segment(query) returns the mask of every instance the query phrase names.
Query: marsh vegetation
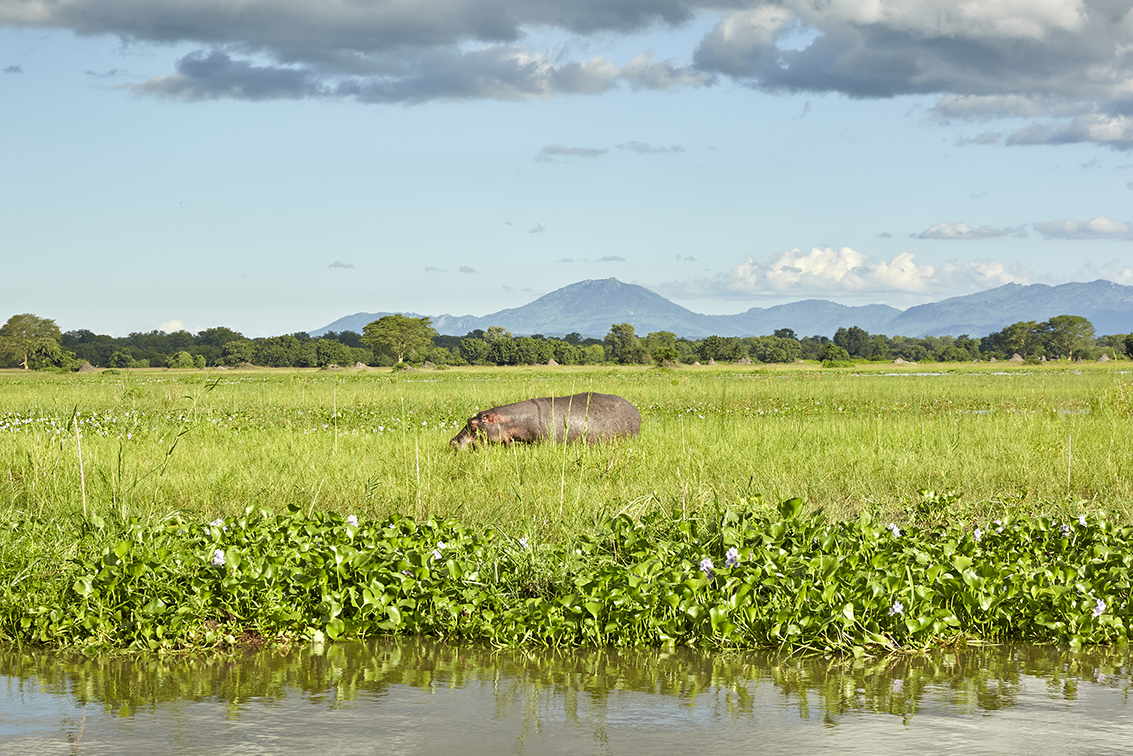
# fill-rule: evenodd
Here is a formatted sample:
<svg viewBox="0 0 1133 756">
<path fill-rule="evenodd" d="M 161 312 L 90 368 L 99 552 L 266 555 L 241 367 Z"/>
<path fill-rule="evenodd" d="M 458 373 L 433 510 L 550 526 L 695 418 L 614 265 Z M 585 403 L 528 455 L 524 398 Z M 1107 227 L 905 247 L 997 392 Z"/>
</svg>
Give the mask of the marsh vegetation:
<svg viewBox="0 0 1133 756">
<path fill-rule="evenodd" d="M 3 506 L 3 637 L 56 644 L 161 648 L 324 635 L 346 638 L 402 631 L 493 642 L 744 645 L 862 652 L 935 642 L 954 636 L 1104 643 L 1125 638 L 1133 469 L 1133 378 L 1113 366 L 940 369 L 879 367 L 832 371 L 803 365 L 769 369 L 547 368 L 394 372 L 267 371 L 152 371 L 79 375 L 6 374 L 0 380 L 0 500 Z M 453 454 L 447 441 L 474 411 L 525 398 L 582 391 L 619 393 L 642 410 L 641 437 L 610 444 L 514 446 Z"/>
</svg>

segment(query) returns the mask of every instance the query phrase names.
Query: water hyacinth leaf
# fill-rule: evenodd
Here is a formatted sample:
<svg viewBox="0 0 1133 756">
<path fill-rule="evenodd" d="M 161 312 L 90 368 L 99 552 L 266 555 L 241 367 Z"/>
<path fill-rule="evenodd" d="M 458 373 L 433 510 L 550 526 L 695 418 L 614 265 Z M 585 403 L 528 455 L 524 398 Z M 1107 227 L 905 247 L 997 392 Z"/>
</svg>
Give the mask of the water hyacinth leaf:
<svg viewBox="0 0 1133 756">
<path fill-rule="evenodd" d="M 784 520 L 791 520 L 798 516 L 802 509 L 805 503 L 803 499 L 799 498 L 790 498 L 780 503 L 778 509 L 780 517 Z"/>
</svg>

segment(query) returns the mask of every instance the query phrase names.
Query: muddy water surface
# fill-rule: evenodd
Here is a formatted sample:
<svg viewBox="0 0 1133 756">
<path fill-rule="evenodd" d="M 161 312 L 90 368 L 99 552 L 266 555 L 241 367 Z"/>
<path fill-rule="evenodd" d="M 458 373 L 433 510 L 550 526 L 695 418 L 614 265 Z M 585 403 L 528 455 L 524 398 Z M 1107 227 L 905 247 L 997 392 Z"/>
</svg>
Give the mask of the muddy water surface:
<svg viewBox="0 0 1133 756">
<path fill-rule="evenodd" d="M 180 659 L 69 656 L 33 650 L 0 649 L 0 754 L 462 754 L 897 754 L 1092 754 L 1133 752 L 1131 652 L 1114 649 L 1073 652 L 1047 647 L 989 648 L 868 662 L 787 659 L 765 654 L 598 650 L 547 652 L 456 647 L 422 640 L 382 641 Z"/>
</svg>

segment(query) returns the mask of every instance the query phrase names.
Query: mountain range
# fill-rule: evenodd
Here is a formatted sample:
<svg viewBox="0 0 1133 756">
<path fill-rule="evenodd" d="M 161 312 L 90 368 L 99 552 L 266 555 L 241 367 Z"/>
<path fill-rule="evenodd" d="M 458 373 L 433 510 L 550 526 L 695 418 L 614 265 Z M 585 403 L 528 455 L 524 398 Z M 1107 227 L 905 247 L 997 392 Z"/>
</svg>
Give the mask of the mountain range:
<svg viewBox="0 0 1133 756">
<path fill-rule="evenodd" d="M 676 304 L 642 286 L 609 279 L 581 281 L 553 291 L 522 307 L 507 309 L 484 316 L 429 316 L 439 334 L 462 336 L 473 330 L 499 325 L 518 336 L 538 333 L 555 337 L 578 331 L 584 337 L 604 337 L 612 324 L 629 322 L 641 336 L 654 331 L 669 331 L 686 338 L 697 339 L 711 335 L 728 336 L 764 335 L 783 328 L 791 328 L 798 336 L 819 335 L 832 336 L 839 327 L 859 326 L 869 332 L 893 336 L 959 335 L 984 336 L 1019 321 L 1044 321 L 1058 315 L 1080 315 L 1090 320 L 1098 335 L 1133 332 L 1133 287 L 1103 280 L 1069 283 L 1056 286 L 1010 284 L 969 295 L 950 298 L 901 310 L 887 305 L 846 306 L 825 300 L 804 300 L 766 308 L 754 307 L 736 315 L 704 315 Z M 329 331 L 362 331 L 365 325 L 391 312 L 359 313 L 341 318 L 309 333 L 317 337 Z M 401 313 L 413 317 L 423 317 L 415 313 Z"/>
</svg>

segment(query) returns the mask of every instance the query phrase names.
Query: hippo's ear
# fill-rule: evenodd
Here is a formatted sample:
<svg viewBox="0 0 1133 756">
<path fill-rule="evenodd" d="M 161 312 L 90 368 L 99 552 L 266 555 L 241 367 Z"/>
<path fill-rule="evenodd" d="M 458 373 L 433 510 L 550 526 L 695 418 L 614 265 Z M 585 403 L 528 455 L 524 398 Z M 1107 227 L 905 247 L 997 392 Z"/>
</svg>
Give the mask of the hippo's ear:
<svg viewBox="0 0 1133 756">
<path fill-rule="evenodd" d="M 484 414 L 481 417 L 482 422 L 489 424 L 500 424 L 501 420 L 498 414 L 492 412 Z"/>
</svg>

